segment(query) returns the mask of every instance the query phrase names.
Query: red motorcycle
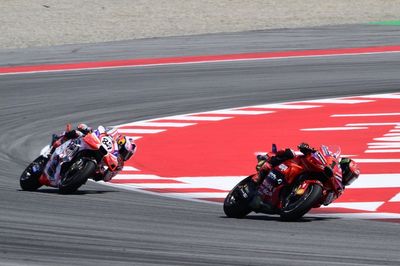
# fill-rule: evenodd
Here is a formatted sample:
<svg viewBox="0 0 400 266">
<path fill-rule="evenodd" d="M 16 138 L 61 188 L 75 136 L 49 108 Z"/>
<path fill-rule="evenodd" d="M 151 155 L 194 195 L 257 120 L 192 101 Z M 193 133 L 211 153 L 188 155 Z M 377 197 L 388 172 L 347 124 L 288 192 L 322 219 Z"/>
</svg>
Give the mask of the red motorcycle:
<svg viewBox="0 0 400 266">
<path fill-rule="evenodd" d="M 320 146 L 322 147 L 318 150 L 305 155 L 297 155 L 293 158 L 284 161 L 273 168 L 259 186 L 253 180 L 254 175 L 249 176 L 237 184 L 229 193 L 224 201 L 224 212 L 228 217 L 237 218 L 242 218 L 253 211 L 268 214 L 279 214 L 283 220 L 296 220 L 300 218 L 313 208 L 317 208 L 323 205 L 328 205 L 342 194 L 344 187 L 342 183 L 342 171 L 339 163 L 340 147 L 334 147 Z M 276 153 L 276 146 L 273 144 L 273 150 L 272 155 Z"/>
</svg>

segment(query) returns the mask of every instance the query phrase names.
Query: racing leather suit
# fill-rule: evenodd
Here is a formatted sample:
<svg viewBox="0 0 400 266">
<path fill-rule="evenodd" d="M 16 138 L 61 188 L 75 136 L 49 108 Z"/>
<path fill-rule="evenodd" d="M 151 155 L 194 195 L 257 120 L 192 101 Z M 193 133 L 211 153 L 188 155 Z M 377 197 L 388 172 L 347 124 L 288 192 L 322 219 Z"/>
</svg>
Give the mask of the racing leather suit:
<svg viewBox="0 0 400 266">
<path fill-rule="evenodd" d="M 85 124 L 79 124 L 76 129 L 71 129 L 71 127 L 68 123 L 67 130 L 59 136 L 55 134 L 53 134 L 52 144 L 51 142 L 52 148 L 50 154 L 59 146 L 67 140 L 85 136 L 86 134 L 94 132 L 98 136 L 102 134 L 112 135 L 117 132 L 110 132 L 114 130 L 109 131 L 101 125 L 94 131 L 89 127 Z M 122 170 L 124 165 L 124 161 L 121 157 L 117 155 L 118 165 L 115 170 L 107 169 L 102 165 L 101 165 L 92 178 L 96 181 L 103 181 L 108 182 Z"/>
</svg>

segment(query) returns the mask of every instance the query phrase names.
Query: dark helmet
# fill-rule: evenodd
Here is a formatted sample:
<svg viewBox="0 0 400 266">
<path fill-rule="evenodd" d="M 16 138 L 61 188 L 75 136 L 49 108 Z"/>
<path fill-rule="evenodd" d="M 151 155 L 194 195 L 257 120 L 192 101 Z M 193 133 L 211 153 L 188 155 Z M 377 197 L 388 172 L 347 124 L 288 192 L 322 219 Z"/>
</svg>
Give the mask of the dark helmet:
<svg viewBox="0 0 400 266">
<path fill-rule="evenodd" d="M 340 166 L 342 170 L 342 182 L 344 186 L 347 186 L 354 182 L 359 176 L 360 172 L 359 168 L 356 162 L 349 158 L 342 158 L 340 162 Z"/>
<path fill-rule="evenodd" d="M 136 150 L 136 145 L 133 141 L 133 139 L 120 135 L 117 139 L 118 148 L 119 154 L 124 161 L 126 161 L 130 159 L 134 154 Z"/>
</svg>

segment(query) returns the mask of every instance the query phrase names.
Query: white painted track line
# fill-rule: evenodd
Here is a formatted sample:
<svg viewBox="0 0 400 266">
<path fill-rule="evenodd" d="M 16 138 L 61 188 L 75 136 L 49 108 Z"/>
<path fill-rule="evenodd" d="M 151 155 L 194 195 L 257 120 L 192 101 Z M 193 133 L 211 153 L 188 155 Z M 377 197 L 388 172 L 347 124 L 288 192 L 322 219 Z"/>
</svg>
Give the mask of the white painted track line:
<svg viewBox="0 0 400 266">
<path fill-rule="evenodd" d="M 179 115 L 175 116 L 165 117 L 162 119 L 169 120 L 174 120 L 193 121 L 220 121 L 233 118 L 234 117 L 223 116 L 225 117 L 211 116 L 203 116 L 185 115 Z"/>
<path fill-rule="evenodd" d="M 332 117 L 363 117 L 380 116 L 400 116 L 400 113 L 361 113 L 357 114 L 334 114 L 330 116 Z"/>
<path fill-rule="evenodd" d="M 371 149 L 367 150 L 366 149 L 365 153 L 400 153 L 400 149 L 383 149 L 369 150 Z"/>
<path fill-rule="evenodd" d="M 399 187 L 400 189 L 400 173 L 395 173 L 397 174 L 361 174 L 360 177 L 348 188 L 380 188 Z"/>
<path fill-rule="evenodd" d="M 137 179 L 139 180 L 142 179 L 149 179 L 153 180 L 166 179 L 155 175 L 143 174 L 123 174 L 123 170 L 120 174 L 116 175 L 113 179 L 118 180 Z M 124 170 L 128 170 L 126 169 L 124 168 Z"/>
<path fill-rule="evenodd" d="M 317 103 L 334 104 L 355 104 L 372 102 L 375 100 L 366 100 L 348 99 L 342 99 L 336 98 L 338 99 L 328 99 L 312 100 L 308 100 L 303 102 L 312 103 Z"/>
<path fill-rule="evenodd" d="M 367 211 L 376 211 L 381 205 L 385 203 L 386 202 L 379 201 L 381 202 L 345 202 L 331 203 L 331 204 L 327 206 L 323 206 L 323 208 L 344 208 L 360 210 Z"/>
<path fill-rule="evenodd" d="M 140 171 L 140 170 L 134 167 L 130 166 L 124 166 L 122 171 L 119 173 L 123 173 L 123 171 Z"/>
<path fill-rule="evenodd" d="M 365 126 L 390 126 L 399 125 L 400 123 L 400 122 L 384 122 L 382 123 L 354 123 L 346 124 L 346 126 L 351 126 L 349 127 L 355 126 L 353 127 L 362 126 L 360 127 Z"/>
<path fill-rule="evenodd" d="M 400 94 L 372 94 L 374 95 L 369 95 L 361 96 L 359 97 L 366 98 L 370 98 L 387 99 L 400 99 Z"/>
<path fill-rule="evenodd" d="M 354 160 L 358 163 L 400 163 L 400 158 L 384 159 L 364 159 L 354 158 Z M 344 156 L 342 157 L 346 157 L 348 156 Z"/>
<path fill-rule="evenodd" d="M 400 193 L 397 194 L 397 195 L 389 200 L 389 202 L 400 202 Z"/>
<path fill-rule="evenodd" d="M 347 219 L 400 219 L 400 214 L 398 213 L 385 213 L 381 212 L 377 213 L 367 212 L 369 213 L 332 213 L 322 214 L 318 213 L 318 214 L 314 213 L 306 214 L 310 216 L 325 217 L 331 217 Z"/>
<path fill-rule="evenodd" d="M 318 105 L 304 105 L 286 104 L 266 104 L 264 105 L 259 105 L 251 106 L 251 108 L 263 108 L 280 109 L 302 109 L 315 108 L 322 107 Z"/>
<path fill-rule="evenodd" d="M 120 185 L 134 188 L 138 188 L 161 189 L 165 189 L 184 188 L 202 188 L 206 187 L 204 185 L 196 186 L 195 186 L 191 184 L 177 183 L 139 183 L 126 183 L 122 184 L 117 184 Z"/>
<path fill-rule="evenodd" d="M 162 193 L 162 195 L 177 198 L 205 198 L 225 198 L 228 193 L 229 192 L 200 192 L 196 193 Z"/>
<path fill-rule="evenodd" d="M 148 121 L 142 122 L 138 121 L 140 122 L 136 122 L 125 124 L 124 127 L 133 126 L 152 127 L 183 127 L 195 125 L 197 123 L 188 123 L 170 122 L 158 122 Z"/>
<path fill-rule="evenodd" d="M 301 129 L 301 131 L 337 131 L 354 130 L 361 130 L 368 129 L 368 127 L 325 127 L 323 128 L 309 128 Z"/>
<path fill-rule="evenodd" d="M 219 110 L 215 111 L 205 112 L 205 114 L 214 114 L 233 115 L 259 115 L 273 113 L 276 111 L 264 111 L 246 110 L 240 110 L 232 109 L 228 109 L 226 110 Z"/>
</svg>

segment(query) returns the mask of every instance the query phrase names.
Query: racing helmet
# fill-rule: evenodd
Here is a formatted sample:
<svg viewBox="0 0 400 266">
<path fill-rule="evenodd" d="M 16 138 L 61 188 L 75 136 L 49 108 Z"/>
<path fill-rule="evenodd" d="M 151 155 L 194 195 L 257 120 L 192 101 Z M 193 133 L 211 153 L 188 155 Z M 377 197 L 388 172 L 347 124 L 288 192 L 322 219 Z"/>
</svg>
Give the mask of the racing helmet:
<svg viewBox="0 0 400 266">
<path fill-rule="evenodd" d="M 133 141 L 133 139 L 127 137 L 122 135 L 119 135 L 117 139 L 118 148 L 119 156 L 125 161 L 129 160 L 132 157 L 136 150 L 136 145 Z"/>
<path fill-rule="evenodd" d="M 79 125 L 78 123 L 77 130 L 86 135 L 87 134 L 91 132 L 92 132 L 92 128 L 87 125 L 88 124 L 80 123 Z"/>
<path fill-rule="evenodd" d="M 358 166 L 355 161 L 354 161 L 349 158 L 342 158 L 340 162 L 340 166 L 342 171 L 342 182 L 344 186 L 347 186 L 351 184 L 359 177 L 360 171 Z"/>
</svg>

